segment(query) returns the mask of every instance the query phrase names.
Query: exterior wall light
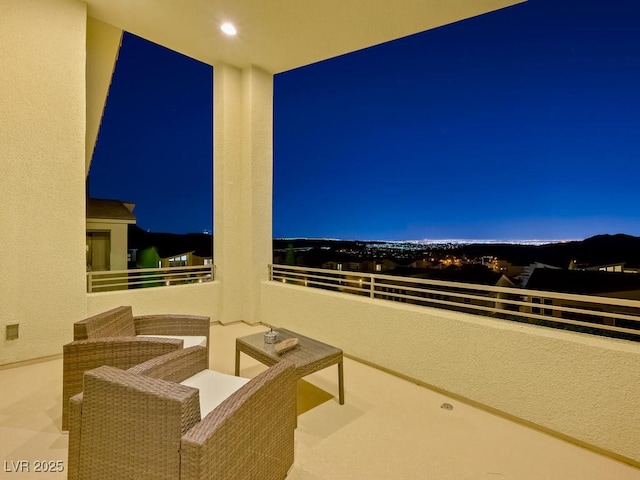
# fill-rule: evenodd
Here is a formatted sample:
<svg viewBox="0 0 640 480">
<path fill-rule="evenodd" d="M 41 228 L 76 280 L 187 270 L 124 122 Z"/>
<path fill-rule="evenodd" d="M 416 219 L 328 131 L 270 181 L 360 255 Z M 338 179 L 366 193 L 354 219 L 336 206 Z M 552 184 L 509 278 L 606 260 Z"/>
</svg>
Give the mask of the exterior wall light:
<svg viewBox="0 0 640 480">
<path fill-rule="evenodd" d="M 231 36 L 235 36 L 237 33 L 237 31 L 234 25 L 228 22 L 224 22 L 220 27 L 223 32 L 227 35 Z"/>
</svg>

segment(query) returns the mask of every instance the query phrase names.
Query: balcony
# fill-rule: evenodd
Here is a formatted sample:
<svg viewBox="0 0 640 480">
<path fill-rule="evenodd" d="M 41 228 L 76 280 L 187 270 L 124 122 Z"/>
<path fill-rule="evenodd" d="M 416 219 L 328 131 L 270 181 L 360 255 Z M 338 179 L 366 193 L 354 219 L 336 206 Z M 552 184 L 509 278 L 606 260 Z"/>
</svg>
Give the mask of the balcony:
<svg viewBox="0 0 640 480">
<path fill-rule="evenodd" d="M 335 367 L 307 376 L 298 384 L 299 415 L 296 433 L 296 460 L 287 480 L 425 478 L 447 478 L 587 479 L 640 480 L 640 471 L 628 465 L 488 412 L 470 404 L 434 391 L 348 357 L 345 361 L 346 404 L 338 405 Z M 3 393 L 0 403 L 0 449 L 3 453 L 3 474 L 8 474 L 19 461 L 27 461 L 32 472 L 36 461 L 63 461 L 66 468 L 68 435 L 60 433 L 61 359 L 56 358 L 13 368 L 0 369 Z M 262 330 L 266 327 L 237 323 L 226 327 L 216 323 L 212 327 L 211 367 L 233 374 L 235 337 Z M 251 377 L 266 368 L 243 354 L 241 375 Z M 47 478 L 66 478 L 66 472 L 47 473 Z"/>
<path fill-rule="evenodd" d="M 463 401 L 470 401 L 488 411 L 523 423 L 639 466 L 640 436 L 635 426 L 639 423 L 637 401 L 640 396 L 640 343 L 553 328 L 529 323 L 553 320 L 554 325 L 565 320 L 552 314 L 554 308 L 576 309 L 575 298 L 571 307 L 544 303 L 536 314 L 536 304 L 522 300 L 532 296 L 530 292 L 507 289 L 516 299 L 490 292 L 481 293 L 484 287 L 465 284 L 406 285 L 416 279 L 378 275 L 363 279 L 362 291 L 355 273 L 272 266 L 271 279 L 261 282 L 259 288 L 260 322 L 285 327 L 330 344 L 338 345 L 352 357 Z M 87 294 L 88 313 L 96 313 L 118 305 L 133 305 L 134 312 L 177 311 L 208 315 L 217 310 L 224 296 L 224 282 L 218 279 L 206 283 Z M 608 329 L 619 329 L 614 319 L 594 325 L 608 333 L 626 333 Z M 524 315 L 519 322 L 493 315 L 504 308 L 509 315 Z M 605 303 L 611 299 L 585 297 L 596 305 Z M 508 306 L 509 301 L 522 304 L 520 313 Z M 616 316 L 623 315 L 627 323 L 633 315 L 607 312 Z M 598 319 L 604 311 L 600 308 L 592 312 Z M 423 295 L 428 289 L 437 299 Z M 569 321 L 565 326 L 584 328 Z M 469 309 L 480 307 L 473 315 Z"/>
<path fill-rule="evenodd" d="M 208 265 L 173 267 L 102 271 L 87 272 L 87 292 L 92 293 L 141 288 L 148 288 L 208 282 L 213 281 L 215 277 L 215 268 L 212 264 Z"/>
<path fill-rule="evenodd" d="M 346 365 L 347 405 L 316 401 L 299 418 L 296 468 L 290 477 L 301 479 L 346 478 L 640 478 L 639 471 L 610 459 L 618 458 L 640 467 L 640 344 L 452 310 L 376 296 L 357 295 L 269 279 L 267 264 L 272 260 L 273 148 L 273 74 L 517 3 L 512 1 L 403 2 L 407 8 L 394 8 L 390 18 L 387 1 L 367 5 L 368 22 L 358 22 L 358 31 L 346 27 L 362 16 L 359 2 L 349 3 L 349 16 L 339 1 L 322 7 L 322 16 L 292 7 L 270 12 L 273 22 L 265 21 L 265 10 L 245 1 L 247 18 L 269 29 L 251 29 L 252 43 L 266 49 L 229 49 L 215 36 L 202 2 L 165 2 L 53 1 L 15 2 L 6 10 L 7 44 L 3 45 L 7 90 L 16 91 L 2 103 L 7 131 L 0 148 L 7 170 L 2 187 L 6 208 L 0 222 L 6 255 L 0 286 L 4 324 L 20 324 L 20 339 L 4 340 L 0 352 L 2 395 L 0 399 L 1 461 L 66 461 L 67 437 L 60 434 L 61 345 L 71 340 L 71 322 L 118 305 L 132 305 L 137 315 L 170 311 L 206 315 L 229 326 L 213 327 L 223 344 L 214 347 L 213 367 L 228 370 L 232 358 L 233 338 L 249 329 L 238 321 L 279 325 L 343 348 L 352 358 Z M 85 244 L 86 222 L 86 174 L 91 158 L 90 129 L 96 135 L 123 28 L 201 60 L 215 63 L 214 78 L 214 212 L 216 280 L 161 288 L 143 288 L 87 293 Z M 334 372 L 320 372 L 307 380 L 322 391 L 334 394 Z M 552 433 L 610 455 L 605 458 L 538 432 Z M 489 309 L 526 299 L 495 298 Z M 299 31 L 316 32 L 300 49 Z M 412 381 L 381 373 L 367 365 L 376 365 Z M 526 313 L 545 317 L 546 303 Z M 201 24 L 203 37 L 192 35 L 193 24 Z M 509 417 L 539 430 L 532 430 L 504 420 Z M 336 42 L 326 42 L 336 31 L 346 34 Z M 406 292 L 379 292 L 386 296 L 410 294 Z M 248 362 L 244 375 L 255 372 Z M 428 299 L 460 303 L 444 297 Z M 473 410 L 463 399 L 481 407 Z M 439 408 L 448 402 L 454 410 Z M 393 31 L 379 28 L 385 22 Z"/>
</svg>

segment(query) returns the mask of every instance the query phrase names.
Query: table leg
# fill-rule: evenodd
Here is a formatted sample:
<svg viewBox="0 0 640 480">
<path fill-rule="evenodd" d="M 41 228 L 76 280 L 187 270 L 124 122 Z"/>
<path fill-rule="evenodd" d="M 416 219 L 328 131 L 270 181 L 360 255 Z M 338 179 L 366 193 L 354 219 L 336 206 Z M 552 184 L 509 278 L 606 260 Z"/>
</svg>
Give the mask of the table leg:
<svg viewBox="0 0 640 480">
<path fill-rule="evenodd" d="M 235 376 L 239 376 L 240 364 L 240 351 L 236 346 L 235 357 Z"/>
<path fill-rule="evenodd" d="M 344 393 L 344 378 L 343 365 L 343 361 L 341 360 L 338 364 L 338 371 L 339 393 L 339 405 L 343 405 L 345 400 L 344 399 L 345 394 Z"/>
</svg>

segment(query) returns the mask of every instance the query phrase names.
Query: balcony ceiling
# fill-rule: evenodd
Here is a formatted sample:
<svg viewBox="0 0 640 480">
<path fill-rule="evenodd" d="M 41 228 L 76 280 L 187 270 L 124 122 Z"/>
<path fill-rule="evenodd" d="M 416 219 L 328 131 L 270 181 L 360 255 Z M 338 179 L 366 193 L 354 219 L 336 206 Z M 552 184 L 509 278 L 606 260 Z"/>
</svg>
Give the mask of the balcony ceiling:
<svg viewBox="0 0 640 480">
<path fill-rule="evenodd" d="M 86 0 L 89 16 L 214 66 L 221 62 L 243 68 L 253 64 L 272 73 L 278 73 L 389 41 L 518 3 L 524 0 L 187 0 Z M 226 20 L 234 23 L 239 33 L 234 37 L 228 37 L 220 31 L 220 24 Z"/>
</svg>

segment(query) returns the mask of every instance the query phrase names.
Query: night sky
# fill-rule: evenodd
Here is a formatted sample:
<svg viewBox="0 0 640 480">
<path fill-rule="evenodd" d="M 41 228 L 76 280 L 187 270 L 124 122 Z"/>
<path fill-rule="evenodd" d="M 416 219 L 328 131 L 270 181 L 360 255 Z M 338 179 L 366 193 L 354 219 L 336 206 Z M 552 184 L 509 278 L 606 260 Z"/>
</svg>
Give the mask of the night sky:
<svg viewBox="0 0 640 480">
<path fill-rule="evenodd" d="M 532 0 L 523 4 L 275 76 L 274 105 L 274 195 L 273 236 L 393 240 L 440 239 L 579 239 L 602 233 L 640 234 L 640 5 L 637 0 Z M 200 232 L 212 228 L 212 68 L 127 34 L 123 42 L 91 170 L 92 196 L 135 201 L 138 225 L 151 231 Z"/>
</svg>

